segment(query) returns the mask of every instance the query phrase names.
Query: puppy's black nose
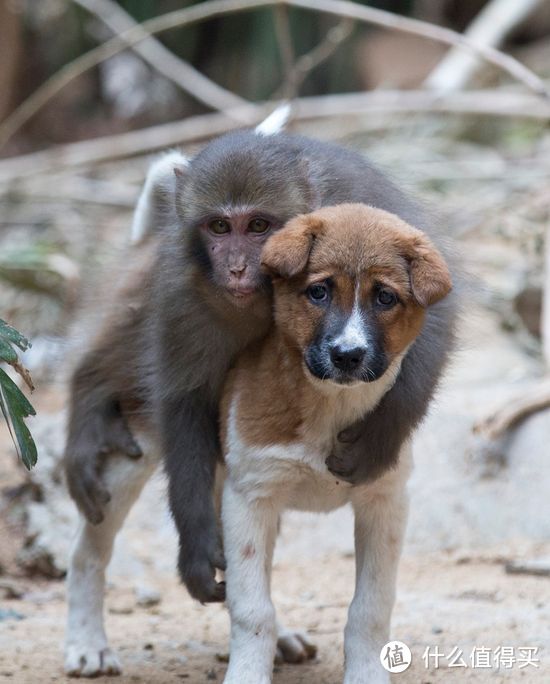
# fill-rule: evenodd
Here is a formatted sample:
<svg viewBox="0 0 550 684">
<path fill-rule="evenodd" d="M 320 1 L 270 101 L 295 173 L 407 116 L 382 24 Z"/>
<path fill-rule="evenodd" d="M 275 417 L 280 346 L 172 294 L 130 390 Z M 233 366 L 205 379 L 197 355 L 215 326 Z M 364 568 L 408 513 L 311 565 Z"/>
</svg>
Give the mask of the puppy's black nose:
<svg viewBox="0 0 550 684">
<path fill-rule="evenodd" d="M 364 358 L 366 351 L 364 347 L 345 348 L 339 345 L 337 345 L 331 348 L 330 354 L 331 360 L 334 366 L 338 369 L 347 372 L 355 371 L 360 365 Z"/>
</svg>

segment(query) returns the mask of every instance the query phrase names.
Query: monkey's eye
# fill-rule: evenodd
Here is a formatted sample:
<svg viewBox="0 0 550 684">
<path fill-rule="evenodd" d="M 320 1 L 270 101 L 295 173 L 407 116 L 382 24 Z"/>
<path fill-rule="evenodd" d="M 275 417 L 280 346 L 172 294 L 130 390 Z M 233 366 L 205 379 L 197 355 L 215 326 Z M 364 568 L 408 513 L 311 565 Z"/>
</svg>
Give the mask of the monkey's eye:
<svg viewBox="0 0 550 684">
<path fill-rule="evenodd" d="M 327 301 L 329 296 L 329 289 L 326 283 L 316 283 L 309 286 L 306 291 L 309 298 L 314 304 L 319 304 L 323 303 Z"/>
<path fill-rule="evenodd" d="M 391 290 L 385 288 L 381 288 L 378 292 L 377 297 L 377 304 L 386 309 L 389 309 L 396 305 L 398 300 L 397 295 Z"/>
<path fill-rule="evenodd" d="M 260 218 L 254 218 L 248 225 L 248 230 L 255 234 L 263 234 L 267 232 L 270 226 L 269 222 L 267 220 Z"/>
<path fill-rule="evenodd" d="M 209 230 L 213 233 L 217 235 L 221 235 L 229 233 L 231 229 L 229 222 L 223 219 L 213 219 L 208 225 Z"/>
</svg>

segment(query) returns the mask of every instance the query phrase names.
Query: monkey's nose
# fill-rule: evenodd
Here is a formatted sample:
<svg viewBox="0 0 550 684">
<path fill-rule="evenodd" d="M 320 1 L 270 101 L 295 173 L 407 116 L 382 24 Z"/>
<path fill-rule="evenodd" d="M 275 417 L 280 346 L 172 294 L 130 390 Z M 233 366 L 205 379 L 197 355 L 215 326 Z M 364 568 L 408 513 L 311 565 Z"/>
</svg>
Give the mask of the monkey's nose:
<svg viewBox="0 0 550 684">
<path fill-rule="evenodd" d="M 331 361 L 336 368 L 345 372 L 350 372 L 356 370 L 363 360 L 366 352 L 366 348 L 362 347 L 346 348 L 336 344 L 330 351 Z"/>
<path fill-rule="evenodd" d="M 245 271 L 248 265 L 244 264 L 242 265 L 234 265 L 230 266 L 230 270 L 231 274 L 238 277 L 242 275 Z"/>
</svg>

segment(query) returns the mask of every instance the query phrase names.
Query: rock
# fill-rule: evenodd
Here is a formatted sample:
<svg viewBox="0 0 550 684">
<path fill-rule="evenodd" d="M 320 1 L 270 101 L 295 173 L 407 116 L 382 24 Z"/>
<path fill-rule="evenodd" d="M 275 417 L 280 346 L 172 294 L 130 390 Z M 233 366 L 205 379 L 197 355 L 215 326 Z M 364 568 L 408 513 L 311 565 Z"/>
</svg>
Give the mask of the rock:
<svg viewBox="0 0 550 684">
<path fill-rule="evenodd" d="M 19 599 L 23 597 L 24 592 L 23 588 L 18 585 L 10 579 L 0 579 L 0 592 L 5 599 Z"/>
<path fill-rule="evenodd" d="M 109 613 L 116 615 L 128 615 L 134 613 L 134 607 L 128 602 L 119 602 L 109 607 Z"/>
<path fill-rule="evenodd" d="M 529 332 L 536 337 L 540 339 L 541 333 L 542 297 L 542 288 L 533 286 L 527 286 L 518 292 L 514 299 L 514 308 L 516 312 Z"/>
<path fill-rule="evenodd" d="M 135 588 L 136 601 L 139 606 L 144 607 L 151 607 L 157 605 L 161 602 L 162 597 L 160 592 L 155 588 L 144 585 L 141 585 Z"/>
<path fill-rule="evenodd" d="M 513 561 L 506 563 L 505 570 L 507 574 L 525 574 L 539 576 L 550 577 L 550 558 L 544 558 L 530 559 L 523 561 Z"/>
<path fill-rule="evenodd" d="M 64 411 L 56 414 L 44 414 L 33 419 L 32 432 L 39 454 L 38 465 L 28 473 L 28 480 L 38 494 L 25 505 L 26 519 L 26 536 L 24 544 L 17 557 L 18 563 L 29 574 L 38 574 L 51 578 L 60 578 L 66 573 L 70 545 L 75 533 L 77 521 L 77 512 L 65 486 L 63 477 L 62 462 L 65 440 L 65 429 L 66 417 Z"/>
<path fill-rule="evenodd" d="M 17 620 L 17 621 L 25 619 L 26 616 L 14 610 L 10 609 L 4 609 L 0 608 L 0 622 L 10 620 Z"/>
</svg>

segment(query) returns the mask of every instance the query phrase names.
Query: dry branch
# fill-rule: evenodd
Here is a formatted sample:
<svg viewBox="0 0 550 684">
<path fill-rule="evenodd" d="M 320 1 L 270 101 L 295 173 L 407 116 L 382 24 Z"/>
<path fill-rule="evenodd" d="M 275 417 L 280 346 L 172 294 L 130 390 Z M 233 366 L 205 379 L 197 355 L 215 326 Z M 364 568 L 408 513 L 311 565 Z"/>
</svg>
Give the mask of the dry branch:
<svg viewBox="0 0 550 684">
<path fill-rule="evenodd" d="M 531 415 L 536 412 L 550 407 L 550 379 L 546 379 L 529 390 L 525 391 L 515 399 L 507 401 L 503 406 L 475 424 L 473 428 L 474 433 L 492 441 L 500 439 L 514 427 Z"/>
<path fill-rule="evenodd" d="M 145 154 L 170 147 L 199 141 L 233 130 L 236 126 L 235 119 L 247 117 L 252 125 L 260 121 L 272 111 L 277 103 L 268 102 L 261 105 L 250 105 L 235 112 L 206 114 L 127 133 L 57 146 L 47 150 L 0 161 L 0 183 L 8 183 L 17 179 L 70 167 L 77 167 Z M 506 92 L 481 90 L 442 95 L 426 91 L 376 91 L 365 93 L 299 98 L 293 102 L 292 119 L 299 121 L 309 121 L 333 117 L 367 116 L 378 113 L 408 114 L 412 112 L 439 112 L 497 116 L 511 116 L 550 121 L 550 102 L 533 96 Z"/>
<path fill-rule="evenodd" d="M 543 358 L 547 368 L 550 372 L 550 225 L 546 227 L 544 258 L 544 275 L 543 290 L 542 307 L 541 326 L 542 348 Z"/>
<path fill-rule="evenodd" d="M 390 29 L 397 30 L 427 38 L 442 43 L 459 47 L 477 55 L 524 84 L 538 94 L 548 98 L 550 94 L 543 81 L 534 73 L 514 58 L 490 46 L 479 45 L 465 36 L 450 29 L 438 26 L 416 19 L 406 17 L 382 10 L 364 6 L 359 6 L 347 0 L 283 0 L 290 5 L 324 12 L 354 19 L 363 22 L 375 24 Z"/>
<path fill-rule="evenodd" d="M 211 108 L 222 111 L 247 104 L 246 100 L 223 88 L 206 77 L 187 62 L 176 56 L 161 43 L 144 30 L 142 30 L 143 37 L 141 42 L 129 45 L 138 55 L 159 73 L 200 102 Z M 138 23 L 119 5 L 111 0 L 72 0 L 77 4 L 101 20 L 113 33 L 122 35 L 129 29 L 139 27 Z"/>
<path fill-rule="evenodd" d="M 501 45 L 508 34 L 536 9 L 544 0 L 492 0 L 480 12 L 464 33 L 465 36 L 479 45 L 494 47 Z M 435 68 L 425 81 L 425 85 L 429 88 L 440 91 L 458 90 L 466 85 L 481 64 L 476 55 L 470 54 L 453 47 Z"/>
<path fill-rule="evenodd" d="M 281 87 L 273 94 L 272 99 L 276 99 L 282 97 L 289 99 L 296 97 L 299 92 L 301 85 L 310 73 L 333 55 L 338 48 L 352 33 L 355 23 L 349 19 L 344 19 L 338 24 L 330 28 L 323 40 L 310 51 L 300 57 L 287 73 L 285 80 Z"/>
<path fill-rule="evenodd" d="M 493 48 L 477 45 L 466 37 L 449 29 L 370 7 L 360 6 L 346 0 L 213 0 L 186 8 L 157 17 L 132 28 L 90 51 L 64 67 L 51 77 L 26 100 L 0 125 L 0 148 L 43 106 L 65 86 L 84 72 L 128 47 L 141 42 L 145 36 L 156 34 L 177 27 L 188 26 L 203 20 L 240 11 L 281 4 L 323 12 L 417 35 L 450 45 L 460 46 L 474 53 L 503 70 L 538 94 L 548 97 L 549 93 L 540 78 L 515 59 Z"/>
<path fill-rule="evenodd" d="M 280 89 L 281 97 L 285 99 L 290 99 L 296 95 L 296 92 L 292 85 L 291 76 L 295 61 L 295 55 L 292 40 L 289 17 L 289 8 L 283 5 L 277 5 L 274 9 L 275 29 L 283 70 L 283 84 Z"/>
</svg>

